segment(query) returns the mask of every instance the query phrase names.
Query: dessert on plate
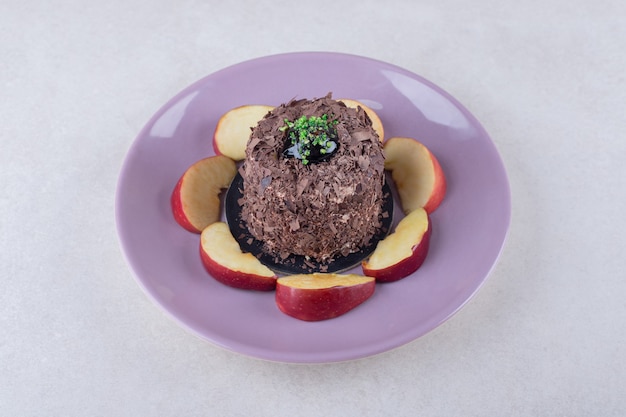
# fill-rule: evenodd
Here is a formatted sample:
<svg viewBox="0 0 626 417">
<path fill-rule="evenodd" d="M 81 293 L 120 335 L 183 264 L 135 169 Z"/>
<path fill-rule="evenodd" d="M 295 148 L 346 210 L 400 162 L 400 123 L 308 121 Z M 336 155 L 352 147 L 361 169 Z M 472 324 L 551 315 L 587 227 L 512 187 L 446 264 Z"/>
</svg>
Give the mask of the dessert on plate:
<svg viewBox="0 0 626 417">
<path fill-rule="evenodd" d="M 339 256 L 346 256 L 368 245 L 382 227 L 382 217 L 391 215 L 383 211 L 385 175 L 385 163 L 382 144 L 366 112 L 361 108 L 351 108 L 339 101 L 333 100 L 330 95 L 321 98 L 293 100 L 277 107 L 266 114 L 252 130 L 245 152 L 245 159 L 239 171 L 243 180 L 242 197 L 239 201 L 242 219 L 253 237 L 264 244 L 264 250 L 279 259 L 285 259 L 291 255 L 300 255 L 319 263 L 327 263 Z"/>
<path fill-rule="evenodd" d="M 395 137 L 383 141 L 383 124 L 372 109 L 354 100 L 334 100 L 329 94 L 321 98 L 292 100 L 277 107 L 265 105 L 245 105 L 232 109 L 220 118 L 212 141 L 217 155 L 199 160 L 184 172 L 171 195 L 171 207 L 176 221 L 188 231 L 201 234 L 199 254 L 207 272 L 218 281 L 233 288 L 262 291 L 275 291 L 277 307 L 286 314 L 305 321 L 324 320 L 342 315 L 370 298 L 377 283 L 393 282 L 405 278 L 420 268 L 428 253 L 432 229 L 430 214 L 438 208 L 446 193 L 446 178 L 437 159 L 426 146 L 413 138 Z M 393 198 L 386 180 L 386 170 L 395 186 L 400 206 L 405 215 L 392 231 Z M 227 224 L 220 221 L 220 193 L 228 187 L 225 202 Z M 360 265 L 363 275 L 334 273 Z"/>
</svg>

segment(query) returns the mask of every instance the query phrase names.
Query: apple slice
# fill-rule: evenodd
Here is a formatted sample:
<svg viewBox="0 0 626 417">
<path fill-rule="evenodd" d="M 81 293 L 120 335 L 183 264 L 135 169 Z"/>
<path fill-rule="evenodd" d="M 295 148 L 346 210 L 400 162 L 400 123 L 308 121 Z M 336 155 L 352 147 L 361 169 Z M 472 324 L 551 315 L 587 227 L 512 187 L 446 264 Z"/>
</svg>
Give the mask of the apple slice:
<svg viewBox="0 0 626 417">
<path fill-rule="evenodd" d="M 368 106 L 364 104 L 359 101 L 351 99 L 339 99 L 338 101 L 343 102 L 347 107 L 356 109 L 360 106 L 366 113 L 372 122 L 372 127 L 378 135 L 381 142 L 384 140 L 384 130 L 382 122 L 380 118 L 375 111 Z"/>
<path fill-rule="evenodd" d="M 283 313 L 304 321 L 317 321 L 329 319 L 342 315 L 353 309 L 371 297 L 375 290 L 375 279 L 355 274 L 334 274 L 314 273 L 312 274 L 301 274 L 282 277 L 277 279 L 275 299 L 277 306 Z"/>
<path fill-rule="evenodd" d="M 377 282 L 390 282 L 399 280 L 413 273 L 423 264 L 428 252 L 432 228 L 430 219 L 426 211 L 422 208 L 418 208 L 402 219 L 396 227 L 394 232 L 378 243 L 377 247 L 368 260 L 362 262 L 363 273 L 367 276 L 374 277 Z"/>
<path fill-rule="evenodd" d="M 245 160 L 245 151 L 251 130 L 273 107 L 266 105 L 245 105 L 230 110 L 220 117 L 217 124 L 213 139 L 213 146 L 216 153 L 227 156 L 236 161 Z"/>
<path fill-rule="evenodd" d="M 402 208 L 405 214 L 422 207 L 430 214 L 439 207 L 446 193 L 447 184 L 445 175 L 437 159 L 425 145 L 411 138 L 395 137 L 387 140 L 384 146 L 385 160 L 385 169 L 390 171 L 398 192 Z"/>
<path fill-rule="evenodd" d="M 177 183 L 171 195 L 171 207 L 174 217 L 178 224 L 187 230 L 199 234 L 205 227 L 219 220 L 221 207 L 220 196 L 221 190 L 228 187 L 237 173 L 236 163 L 231 159 L 222 155 L 205 158 L 195 163 L 186 170 Z"/>
<path fill-rule="evenodd" d="M 243 253 L 238 243 L 232 235 L 227 224 L 223 222 L 216 222 L 204 229 L 201 235 L 200 244 L 200 252 L 202 263 L 209 274 L 218 281 L 226 285 L 236 288 L 249 290 L 270 291 L 276 287 L 276 274 L 264 265 L 251 253 Z"/>
</svg>

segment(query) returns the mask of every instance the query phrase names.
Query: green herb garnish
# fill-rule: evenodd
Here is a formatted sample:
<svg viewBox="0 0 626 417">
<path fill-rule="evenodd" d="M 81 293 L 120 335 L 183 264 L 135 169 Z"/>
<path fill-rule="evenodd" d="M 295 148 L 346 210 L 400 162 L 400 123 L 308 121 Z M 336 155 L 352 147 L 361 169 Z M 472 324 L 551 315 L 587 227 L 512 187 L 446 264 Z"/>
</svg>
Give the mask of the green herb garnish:
<svg viewBox="0 0 626 417">
<path fill-rule="evenodd" d="M 330 154 L 337 148 L 337 135 L 335 127 L 339 122 L 336 120 L 329 120 L 327 113 L 320 116 L 303 116 L 293 121 L 284 118 L 285 125 L 278 129 L 287 133 L 287 139 L 289 145 L 285 151 L 285 155 L 301 159 L 303 165 L 306 165 L 313 160 L 321 159 Z"/>
</svg>

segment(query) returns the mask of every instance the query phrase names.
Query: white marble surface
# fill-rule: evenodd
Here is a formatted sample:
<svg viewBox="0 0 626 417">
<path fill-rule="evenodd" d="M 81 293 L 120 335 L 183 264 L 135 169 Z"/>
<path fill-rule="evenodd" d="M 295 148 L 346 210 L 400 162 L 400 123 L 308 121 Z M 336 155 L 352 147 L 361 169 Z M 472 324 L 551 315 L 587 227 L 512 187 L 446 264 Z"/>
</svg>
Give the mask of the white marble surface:
<svg viewBox="0 0 626 417">
<path fill-rule="evenodd" d="M 619 0 L 476 1 L 318 1 L 313 3 L 237 1 L 108 1 L 104 2 L 3 0 L 0 4 L 0 182 L 2 189 L 0 200 L 0 416 L 417 416 L 626 416 L 626 239 L 626 114 L 626 3 Z M 288 365 L 253 359 L 212 346 L 181 329 L 142 293 L 120 251 L 114 220 L 114 199 L 117 179 L 128 148 L 143 125 L 162 104 L 193 81 L 228 65 L 264 55 L 296 51 L 336 51 L 367 56 L 396 64 L 426 77 L 454 95 L 481 121 L 496 143 L 510 175 L 513 205 L 512 224 L 505 250 L 484 287 L 458 314 L 428 335 L 390 352 L 355 361 L 324 365 Z"/>
</svg>

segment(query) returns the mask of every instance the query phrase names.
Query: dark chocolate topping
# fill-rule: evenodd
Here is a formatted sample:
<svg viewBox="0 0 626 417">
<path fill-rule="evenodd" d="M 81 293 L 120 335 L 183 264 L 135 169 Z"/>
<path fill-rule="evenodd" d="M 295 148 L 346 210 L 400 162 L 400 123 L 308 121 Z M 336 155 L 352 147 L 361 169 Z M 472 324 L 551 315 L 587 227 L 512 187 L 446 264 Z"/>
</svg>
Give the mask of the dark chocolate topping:
<svg viewBox="0 0 626 417">
<path fill-rule="evenodd" d="M 337 253 L 345 256 L 366 245 L 381 226 L 382 187 L 384 183 L 384 159 L 381 142 L 371 126 L 371 121 L 363 110 L 347 108 L 343 103 L 332 100 L 330 94 L 323 98 L 312 100 L 293 100 L 276 108 L 265 116 L 252 131 L 246 152 L 246 159 L 240 170 L 243 180 L 242 217 L 255 239 L 265 242 L 267 251 L 282 259 L 292 254 L 308 256 L 318 261 L 330 261 Z M 283 157 L 284 143 L 284 119 L 295 120 L 301 116 L 320 116 L 325 115 L 337 121 L 336 128 L 338 146 L 332 157 L 314 164 L 304 165 L 300 159 Z"/>
</svg>

